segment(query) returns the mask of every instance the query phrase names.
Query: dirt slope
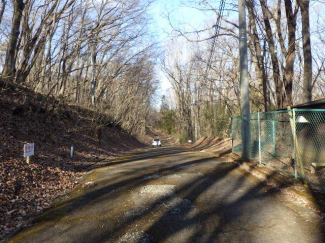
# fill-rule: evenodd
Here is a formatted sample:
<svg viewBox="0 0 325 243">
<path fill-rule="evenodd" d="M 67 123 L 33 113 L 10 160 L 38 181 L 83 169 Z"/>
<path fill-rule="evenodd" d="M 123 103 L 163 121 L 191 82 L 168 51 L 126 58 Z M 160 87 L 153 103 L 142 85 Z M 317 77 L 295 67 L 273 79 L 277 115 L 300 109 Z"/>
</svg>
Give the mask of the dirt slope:
<svg viewBox="0 0 325 243">
<path fill-rule="evenodd" d="M 195 143 L 191 146 L 188 147 L 192 150 L 198 151 L 207 152 L 220 155 L 229 152 L 231 152 L 232 144 L 231 138 L 211 137 L 202 137 Z"/>
<path fill-rule="evenodd" d="M 94 111 L 90 111 L 79 107 L 66 105 L 61 101 L 38 94 L 19 86 L 0 82 L 0 216 L 0 240 L 5 235 L 24 225 L 28 224 L 33 217 L 52 204 L 55 199 L 74 188 L 77 184 L 77 180 L 91 169 L 105 165 L 111 159 L 122 153 L 145 146 L 118 126 L 111 123 L 107 117 Z M 31 157 L 31 161 L 28 165 L 23 157 L 23 143 L 35 143 L 35 156 Z M 70 158 L 70 146 L 74 146 L 75 156 Z"/>
</svg>

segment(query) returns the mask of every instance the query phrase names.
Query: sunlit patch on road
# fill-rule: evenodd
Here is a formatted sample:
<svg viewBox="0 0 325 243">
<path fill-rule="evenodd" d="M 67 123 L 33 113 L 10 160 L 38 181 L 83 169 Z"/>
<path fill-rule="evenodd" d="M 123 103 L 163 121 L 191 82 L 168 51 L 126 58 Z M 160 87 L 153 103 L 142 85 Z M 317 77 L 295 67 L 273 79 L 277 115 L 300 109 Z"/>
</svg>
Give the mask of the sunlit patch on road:
<svg viewBox="0 0 325 243">
<path fill-rule="evenodd" d="M 180 173 L 176 174 L 162 175 L 156 174 L 148 176 L 146 176 L 142 179 L 146 180 L 150 180 L 167 179 L 180 179 L 182 178 L 187 179 L 193 177 L 199 177 L 204 176 L 204 174 L 200 172 L 196 172 L 198 173 Z"/>
<path fill-rule="evenodd" d="M 146 205 L 146 204 L 158 201 L 166 197 L 171 196 L 175 193 L 175 185 L 146 185 L 133 192 L 133 199 L 136 206 Z"/>
<path fill-rule="evenodd" d="M 117 242 L 118 243 L 153 243 L 153 237 L 147 233 L 142 231 L 135 230 L 131 232 L 128 232 L 121 237 Z"/>
</svg>

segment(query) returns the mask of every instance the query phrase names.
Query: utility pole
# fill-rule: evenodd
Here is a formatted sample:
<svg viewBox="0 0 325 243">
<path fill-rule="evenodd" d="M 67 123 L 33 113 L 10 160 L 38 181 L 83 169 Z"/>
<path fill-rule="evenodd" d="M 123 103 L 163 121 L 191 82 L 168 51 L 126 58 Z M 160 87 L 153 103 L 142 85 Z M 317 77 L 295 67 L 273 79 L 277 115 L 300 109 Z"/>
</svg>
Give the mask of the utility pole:
<svg viewBox="0 0 325 243">
<path fill-rule="evenodd" d="M 250 112 L 249 97 L 249 92 L 248 71 L 247 48 L 246 20 L 245 5 L 245 0 L 238 0 L 239 22 L 239 41 L 240 63 L 240 82 L 241 104 L 242 126 L 241 132 L 242 134 L 242 156 L 248 158 L 248 151 L 250 138 L 250 125 L 249 120 L 250 120 L 249 116 Z"/>
</svg>

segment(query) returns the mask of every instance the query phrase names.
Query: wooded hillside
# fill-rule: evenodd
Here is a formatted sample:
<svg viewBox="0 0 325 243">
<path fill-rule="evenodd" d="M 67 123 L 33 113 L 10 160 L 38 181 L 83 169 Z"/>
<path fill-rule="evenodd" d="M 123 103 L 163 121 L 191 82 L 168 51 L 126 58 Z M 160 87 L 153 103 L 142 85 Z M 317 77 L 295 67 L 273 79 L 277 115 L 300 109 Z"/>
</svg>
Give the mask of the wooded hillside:
<svg viewBox="0 0 325 243">
<path fill-rule="evenodd" d="M 6 83 L 1 81 L 0 86 L 0 216 L 0 239 L 5 235 L 20 227 L 30 223 L 32 218 L 44 209 L 48 207 L 60 196 L 64 195 L 78 185 L 78 180 L 87 172 L 94 168 L 103 166 L 115 157 L 133 149 L 141 148 L 145 146 L 113 122 L 109 116 L 94 110 L 88 110 L 75 105 L 68 105 L 57 99 L 49 98 L 44 102 L 47 97 L 15 84 Z M 23 157 L 23 143 L 35 143 L 35 156 L 30 157 L 30 164 L 25 163 L 27 159 Z M 74 158 L 70 157 L 70 147 L 74 146 Z"/>
<path fill-rule="evenodd" d="M 148 30 L 148 18 L 146 13 L 151 2 L 144 0 L 119 1 L 61 0 L 30 1 L 18 0 L 10 1 L 2 0 L 0 11 L 0 67 L 2 71 L 2 79 L 8 82 L 18 83 L 48 96 L 55 96 L 62 102 L 72 102 L 85 107 L 91 107 L 109 114 L 115 122 L 131 133 L 144 132 L 152 97 L 157 85 L 154 77 L 154 45 L 150 38 Z"/>
</svg>

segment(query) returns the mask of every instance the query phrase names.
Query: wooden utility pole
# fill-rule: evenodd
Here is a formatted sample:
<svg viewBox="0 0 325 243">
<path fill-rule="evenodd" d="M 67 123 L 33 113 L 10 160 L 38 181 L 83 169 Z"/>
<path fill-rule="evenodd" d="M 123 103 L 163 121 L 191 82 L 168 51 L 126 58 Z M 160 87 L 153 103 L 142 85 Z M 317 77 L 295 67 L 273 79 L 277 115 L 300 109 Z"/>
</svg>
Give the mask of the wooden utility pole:
<svg viewBox="0 0 325 243">
<path fill-rule="evenodd" d="M 250 130 L 250 122 L 249 124 L 250 119 L 249 114 L 250 114 L 249 93 L 248 71 L 247 48 L 246 20 L 245 5 L 245 0 L 238 0 L 239 22 L 239 41 L 240 63 L 240 81 L 241 103 L 242 127 L 242 156 L 247 158 L 248 154 Z"/>
</svg>

